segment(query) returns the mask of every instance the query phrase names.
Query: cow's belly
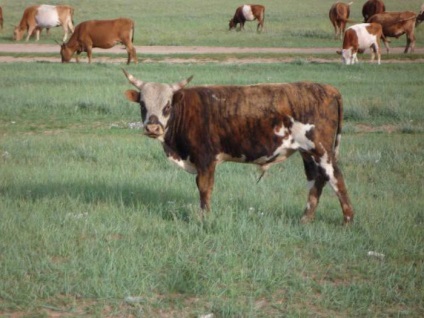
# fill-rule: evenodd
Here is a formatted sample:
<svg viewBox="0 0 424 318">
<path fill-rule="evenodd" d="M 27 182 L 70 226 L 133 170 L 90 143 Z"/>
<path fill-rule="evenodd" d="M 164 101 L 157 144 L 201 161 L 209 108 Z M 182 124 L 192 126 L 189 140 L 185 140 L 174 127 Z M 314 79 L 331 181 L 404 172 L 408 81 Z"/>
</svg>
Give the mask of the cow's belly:
<svg viewBox="0 0 424 318">
<path fill-rule="evenodd" d="M 38 9 L 37 14 L 35 18 L 36 20 L 37 26 L 44 28 L 56 27 L 56 26 L 60 25 L 60 23 L 58 13 L 56 7 L 48 5 L 41 5 Z"/>
<path fill-rule="evenodd" d="M 250 5 L 244 5 L 242 9 L 243 15 L 247 21 L 252 21 L 256 18 L 254 16 Z"/>
<path fill-rule="evenodd" d="M 370 48 L 371 46 L 372 45 L 377 42 L 376 40 L 376 36 L 374 35 L 368 34 L 363 36 L 358 39 L 359 44 L 358 42 L 359 49 L 365 50 L 366 49 Z"/>
<path fill-rule="evenodd" d="M 313 134 L 315 126 L 310 124 L 304 124 L 296 121 L 291 118 L 291 127 L 289 128 L 283 126 L 274 128 L 274 134 L 281 138 L 279 142 L 275 142 L 267 146 L 273 149 L 272 153 L 266 156 L 253 153 L 251 149 L 247 150 L 246 153 L 238 157 L 233 156 L 227 153 L 222 153 L 217 156 L 217 161 L 220 162 L 226 161 L 241 162 L 247 162 L 257 164 L 263 166 L 284 161 L 286 159 L 297 150 L 310 151 L 315 148 L 315 144 L 310 138 Z M 248 157 L 252 159 L 247 160 Z"/>
</svg>

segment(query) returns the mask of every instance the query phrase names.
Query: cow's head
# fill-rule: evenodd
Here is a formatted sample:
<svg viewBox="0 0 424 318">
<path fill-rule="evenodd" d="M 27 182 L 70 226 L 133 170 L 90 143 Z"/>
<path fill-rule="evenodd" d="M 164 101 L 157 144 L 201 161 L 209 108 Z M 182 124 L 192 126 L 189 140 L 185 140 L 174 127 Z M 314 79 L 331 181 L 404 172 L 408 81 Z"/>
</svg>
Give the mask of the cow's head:
<svg viewBox="0 0 424 318">
<path fill-rule="evenodd" d="M 162 140 L 165 133 L 168 121 L 170 117 L 171 111 L 173 94 L 187 85 L 191 80 L 193 76 L 180 82 L 173 84 L 166 84 L 142 81 L 136 78 L 132 75 L 123 70 L 125 75 L 131 84 L 135 86 L 138 90 L 128 90 L 124 93 L 127 99 L 133 102 L 139 103 L 144 128 L 144 132 L 148 137 L 155 138 Z"/>
<path fill-rule="evenodd" d="M 13 40 L 18 41 L 20 41 L 21 40 L 23 36 L 23 31 L 19 28 L 21 27 L 17 26 L 14 28 L 13 39 Z"/>
<path fill-rule="evenodd" d="M 61 49 L 60 50 L 61 59 L 62 63 L 66 63 L 70 61 L 72 57 L 73 53 L 73 51 L 65 45 L 67 44 L 65 43 L 61 43 L 63 44 L 60 44 Z"/>
<path fill-rule="evenodd" d="M 351 48 L 340 50 L 336 52 L 342 56 L 342 62 L 347 65 L 355 64 L 356 56 L 356 51 L 354 54 L 352 47 Z"/>
</svg>

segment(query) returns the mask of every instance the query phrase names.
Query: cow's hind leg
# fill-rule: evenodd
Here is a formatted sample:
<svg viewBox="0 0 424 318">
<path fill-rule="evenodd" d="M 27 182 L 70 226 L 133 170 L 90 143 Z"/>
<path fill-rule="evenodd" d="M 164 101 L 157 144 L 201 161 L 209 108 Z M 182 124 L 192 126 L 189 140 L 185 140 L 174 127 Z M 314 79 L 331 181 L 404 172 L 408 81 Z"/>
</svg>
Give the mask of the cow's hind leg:
<svg viewBox="0 0 424 318">
<path fill-rule="evenodd" d="M 128 43 L 130 44 L 126 44 L 126 49 L 128 54 L 127 63 L 128 64 L 130 64 L 131 60 L 132 59 L 136 65 L 138 61 L 137 59 L 135 47 L 131 44 L 133 43 Z"/>
<path fill-rule="evenodd" d="M 343 212 L 345 224 L 353 221 L 354 212 L 348 195 L 343 176 L 335 161 L 334 156 L 328 156 L 327 152 L 323 152 L 325 153 L 317 159 L 314 158 L 308 154 L 302 153 L 305 169 L 308 181 L 310 187 L 307 206 L 302 221 L 305 223 L 313 219 L 316 207 L 317 207 L 322 190 L 326 182 L 328 181 L 339 199 L 340 204 Z"/>
<path fill-rule="evenodd" d="M 301 220 L 302 223 L 307 223 L 313 220 L 315 215 L 315 211 L 318 205 L 322 190 L 326 183 L 326 179 L 322 173 L 320 173 L 318 165 L 316 164 L 311 155 L 302 152 L 301 154 L 303 159 L 304 167 L 309 189 L 307 204 L 305 209 L 304 214 Z"/>
</svg>

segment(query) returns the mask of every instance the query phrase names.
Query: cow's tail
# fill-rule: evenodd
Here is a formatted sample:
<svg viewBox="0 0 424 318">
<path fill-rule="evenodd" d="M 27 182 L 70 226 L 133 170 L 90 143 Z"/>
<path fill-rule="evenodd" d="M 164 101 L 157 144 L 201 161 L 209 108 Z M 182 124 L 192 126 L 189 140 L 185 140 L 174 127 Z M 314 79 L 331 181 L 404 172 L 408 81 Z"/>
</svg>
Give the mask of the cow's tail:
<svg viewBox="0 0 424 318">
<path fill-rule="evenodd" d="M 134 38 L 135 28 L 135 24 L 133 21 L 132 28 L 132 33 L 131 42 L 134 43 Z"/>
<path fill-rule="evenodd" d="M 341 139 L 342 126 L 343 122 L 343 102 L 342 97 L 339 93 L 336 97 L 338 114 L 338 118 L 336 134 L 336 138 L 334 144 L 334 148 L 335 160 L 337 161 L 339 156 L 339 152 Z"/>
</svg>

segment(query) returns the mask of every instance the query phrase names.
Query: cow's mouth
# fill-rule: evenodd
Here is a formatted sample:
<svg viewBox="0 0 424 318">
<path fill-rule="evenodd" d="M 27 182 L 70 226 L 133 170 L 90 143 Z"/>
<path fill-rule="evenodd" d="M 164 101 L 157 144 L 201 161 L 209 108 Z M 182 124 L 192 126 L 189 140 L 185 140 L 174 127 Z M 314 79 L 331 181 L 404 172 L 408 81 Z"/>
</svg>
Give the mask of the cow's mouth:
<svg viewBox="0 0 424 318">
<path fill-rule="evenodd" d="M 146 136 L 150 138 L 155 138 L 153 139 L 158 138 L 161 136 L 163 135 L 161 134 L 159 134 L 145 131 L 144 134 Z"/>
</svg>

